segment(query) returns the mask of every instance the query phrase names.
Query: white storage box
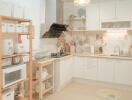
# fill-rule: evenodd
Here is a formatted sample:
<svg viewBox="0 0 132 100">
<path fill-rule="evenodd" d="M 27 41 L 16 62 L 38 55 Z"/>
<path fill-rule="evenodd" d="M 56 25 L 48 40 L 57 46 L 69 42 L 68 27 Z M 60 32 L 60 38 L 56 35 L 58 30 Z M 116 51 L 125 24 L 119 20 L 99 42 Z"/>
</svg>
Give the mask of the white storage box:
<svg viewBox="0 0 132 100">
<path fill-rule="evenodd" d="M 2 66 L 8 66 L 12 64 L 12 59 L 10 58 L 6 58 L 8 59 L 3 59 L 2 64 Z"/>
<path fill-rule="evenodd" d="M 15 53 L 18 53 L 29 52 L 29 45 L 25 39 L 24 42 L 25 43 L 17 43 L 15 46 Z"/>
<path fill-rule="evenodd" d="M 8 32 L 15 32 L 15 24 L 11 24 L 9 23 L 8 22 L 7 27 Z"/>
<path fill-rule="evenodd" d="M 24 51 L 24 45 L 19 43 L 17 45 L 16 43 L 15 49 L 15 53 L 23 53 Z"/>
<path fill-rule="evenodd" d="M 27 52 L 27 50 L 25 50 L 25 45 L 22 43 L 18 43 L 17 45 L 16 43 L 15 49 L 15 53 L 20 53 Z"/>
<path fill-rule="evenodd" d="M 9 89 L 11 90 L 8 90 L 4 92 L 3 92 L 2 96 L 2 100 L 14 100 L 14 98 L 15 94 L 13 89 Z"/>
<path fill-rule="evenodd" d="M 23 59 L 23 63 L 29 62 L 29 56 L 23 56 L 22 59 Z"/>
<path fill-rule="evenodd" d="M 20 33 L 23 32 L 23 25 L 21 24 L 16 24 L 16 32 Z"/>
<path fill-rule="evenodd" d="M 7 23 L 2 23 L 2 32 L 7 32 Z"/>
<path fill-rule="evenodd" d="M 4 40 L 3 41 L 3 52 L 2 53 L 4 56 L 11 55 L 14 53 L 13 40 L 11 39 L 6 39 Z"/>
</svg>

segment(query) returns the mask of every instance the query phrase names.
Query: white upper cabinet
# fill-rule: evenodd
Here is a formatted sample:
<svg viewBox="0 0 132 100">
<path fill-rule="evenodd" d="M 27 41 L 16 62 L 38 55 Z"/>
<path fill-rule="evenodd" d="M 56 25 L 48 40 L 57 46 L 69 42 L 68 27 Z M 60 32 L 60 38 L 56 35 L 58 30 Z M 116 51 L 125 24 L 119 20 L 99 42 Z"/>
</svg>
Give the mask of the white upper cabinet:
<svg viewBox="0 0 132 100">
<path fill-rule="evenodd" d="M 86 14 L 87 22 L 86 20 L 87 26 L 85 27 L 89 30 L 99 30 L 100 26 L 99 12 L 99 5 L 97 4 L 89 4 L 87 8 L 86 9 Z"/>
<path fill-rule="evenodd" d="M 98 59 L 98 73 L 97 77 L 98 75 L 98 80 L 106 82 L 113 82 L 114 80 L 114 72 L 115 64 L 115 60 L 113 59 L 100 59 L 102 58 Z"/>
<path fill-rule="evenodd" d="M 132 12 L 131 14 L 132 8 L 132 0 L 100 0 L 95 3 L 92 3 L 87 6 L 86 11 L 87 15 L 86 13 L 87 23 L 87 29 L 90 30 L 96 30 L 101 29 L 101 22 L 117 21 L 128 21 L 130 20 L 131 22 L 132 18 Z"/>
<path fill-rule="evenodd" d="M 132 61 L 130 60 L 117 60 L 115 64 L 116 64 L 115 67 L 115 83 L 123 84 L 128 85 L 132 85 Z"/>
<path fill-rule="evenodd" d="M 102 2 L 100 2 L 100 17 L 101 21 L 106 20 L 110 20 L 115 18 L 116 9 L 115 8 L 115 1 L 113 0 L 114 1 L 111 0 L 107 1 L 109 0 Z"/>
<path fill-rule="evenodd" d="M 117 4 L 116 8 L 117 6 L 116 11 L 116 15 L 118 19 L 123 19 L 124 20 L 128 19 L 132 19 L 132 12 L 131 14 L 132 10 L 132 0 L 117 0 Z"/>
</svg>

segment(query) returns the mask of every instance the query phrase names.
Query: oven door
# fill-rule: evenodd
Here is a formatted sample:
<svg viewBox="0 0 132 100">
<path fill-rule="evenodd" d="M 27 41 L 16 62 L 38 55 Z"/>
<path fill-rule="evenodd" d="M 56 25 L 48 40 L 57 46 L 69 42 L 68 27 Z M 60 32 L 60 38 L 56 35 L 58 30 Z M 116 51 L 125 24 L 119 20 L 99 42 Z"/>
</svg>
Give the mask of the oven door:
<svg viewBox="0 0 132 100">
<path fill-rule="evenodd" d="M 3 70 L 3 88 L 7 87 L 11 85 L 16 84 L 16 83 L 26 79 L 26 64 L 22 65 L 19 65 L 7 68 Z"/>
</svg>

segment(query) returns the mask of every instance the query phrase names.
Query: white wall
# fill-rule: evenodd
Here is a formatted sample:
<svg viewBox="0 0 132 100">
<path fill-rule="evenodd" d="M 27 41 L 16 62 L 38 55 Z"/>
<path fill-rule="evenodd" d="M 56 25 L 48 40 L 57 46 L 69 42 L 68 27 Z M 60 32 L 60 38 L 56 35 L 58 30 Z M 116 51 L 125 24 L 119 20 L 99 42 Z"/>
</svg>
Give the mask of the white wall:
<svg viewBox="0 0 132 100">
<path fill-rule="evenodd" d="M 46 23 L 46 31 L 49 30 L 50 27 L 53 22 L 56 22 L 56 0 L 46 0 L 46 7 L 45 8 L 46 14 L 45 18 L 46 16 L 46 21 L 45 19 Z"/>
<path fill-rule="evenodd" d="M 40 51 L 44 51 L 53 52 L 57 52 L 57 38 L 43 38 L 45 39 L 41 39 L 40 42 Z"/>
<path fill-rule="evenodd" d="M 74 2 L 64 2 L 63 6 L 64 4 L 63 9 L 63 14 L 64 20 L 70 19 L 69 18 L 69 16 L 72 15 L 78 16 L 77 12 L 78 14 L 78 10 L 79 8 L 72 3 Z"/>
</svg>

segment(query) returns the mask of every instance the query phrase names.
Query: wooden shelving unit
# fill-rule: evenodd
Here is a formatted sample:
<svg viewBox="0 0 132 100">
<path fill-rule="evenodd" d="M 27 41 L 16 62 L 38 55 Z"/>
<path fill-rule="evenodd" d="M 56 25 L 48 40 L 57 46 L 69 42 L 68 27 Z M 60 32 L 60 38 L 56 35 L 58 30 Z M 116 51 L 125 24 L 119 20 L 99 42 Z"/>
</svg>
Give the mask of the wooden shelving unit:
<svg viewBox="0 0 132 100">
<path fill-rule="evenodd" d="M 27 77 L 28 81 L 29 88 L 28 91 L 29 89 L 28 93 L 28 95 L 29 93 L 28 98 L 27 100 L 32 100 L 32 36 L 33 38 L 32 33 L 32 21 L 30 20 L 23 19 L 11 17 L 5 16 L 0 16 L 0 100 L 2 100 L 2 94 L 3 92 L 6 88 L 1 88 L 3 87 L 2 84 L 3 83 L 2 80 L 3 80 L 2 77 L 2 67 L 3 69 L 2 64 L 2 60 L 4 59 L 11 58 L 17 56 L 29 55 L 28 72 L 27 70 L 28 74 L 28 79 Z M 2 42 L 4 38 L 5 35 L 28 35 L 29 39 L 29 52 L 25 52 L 18 54 L 16 54 L 5 56 L 2 55 L 2 48 L 3 50 L 2 46 Z M 2 23 L 6 21 L 7 22 L 13 23 L 17 23 L 19 24 L 24 23 L 28 23 L 29 27 L 29 32 L 27 33 L 14 33 L 16 32 L 12 33 L 6 33 L 2 32 Z M 14 85 L 12 85 L 8 87 L 7 88 L 14 88 L 15 85 L 16 85 L 18 84 L 14 84 Z M 19 83 L 22 85 L 24 85 L 21 83 L 25 83 L 23 81 Z M 20 97 L 23 98 L 27 98 L 27 97 Z M 22 100 L 26 100 L 27 99 L 20 99 Z M 21 90 L 20 92 L 22 92 Z"/>
<path fill-rule="evenodd" d="M 38 84 L 36 85 L 39 86 L 39 89 L 37 93 L 39 94 L 39 95 L 38 99 L 41 100 L 43 100 L 43 96 L 48 93 L 51 92 L 53 93 L 54 91 L 54 59 L 49 59 L 51 60 L 46 60 L 42 61 L 44 60 L 38 61 L 37 61 L 33 64 L 35 64 L 35 67 L 36 71 L 39 71 L 39 77 L 32 78 L 36 81 L 37 81 Z M 48 72 L 48 76 L 45 78 L 44 79 L 42 75 L 43 69 L 44 68 L 46 68 Z M 52 85 L 48 88 L 46 88 L 44 89 L 43 87 L 45 83 L 45 81 L 49 81 L 48 80 L 52 83 L 49 83 Z"/>
<path fill-rule="evenodd" d="M 23 33 L 11 32 L 7 33 L 9 32 L 3 32 L 3 35 L 30 35 L 27 33 Z"/>
<path fill-rule="evenodd" d="M 15 54 L 4 56 L 1 58 L 4 59 L 11 58 L 17 56 L 24 56 L 29 55 L 29 52 L 24 52 L 26 53 L 21 53 Z"/>
</svg>

